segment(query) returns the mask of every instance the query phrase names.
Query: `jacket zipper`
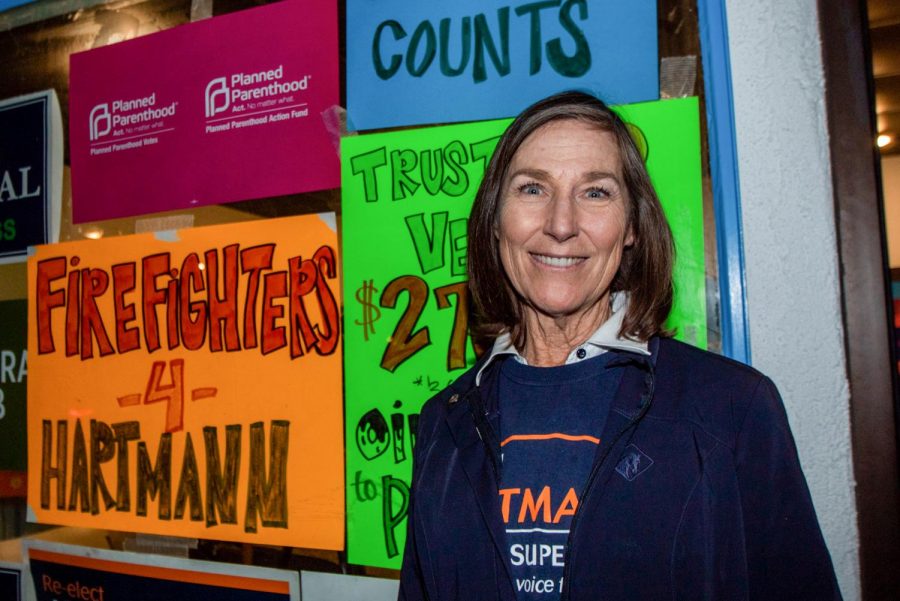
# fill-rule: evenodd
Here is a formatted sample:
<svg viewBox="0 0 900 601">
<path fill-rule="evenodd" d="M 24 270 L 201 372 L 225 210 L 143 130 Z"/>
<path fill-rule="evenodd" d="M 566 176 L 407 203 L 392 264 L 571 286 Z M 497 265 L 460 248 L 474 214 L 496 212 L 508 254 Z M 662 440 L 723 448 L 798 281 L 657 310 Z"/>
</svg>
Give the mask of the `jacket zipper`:
<svg viewBox="0 0 900 601">
<path fill-rule="evenodd" d="M 593 467 L 580 497 L 578 508 L 573 516 L 565 546 L 564 554 L 563 586 L 560 601 L 567 601 L 570 596 L 570 582 L 571 568 L 570 555 L 571 543 L 575 533 L 580 514 L 580 508 L 584 506 L 588 496 L 592 490 L 594 482 L 601 469 L 606 462 L 610 454 L 624 434 L 634 428 L 647 412 L 652 402 L 655 385 L 655 376 L 652 363 L 647 362 L 649 373 L 648 389 L 646 393 L 646 397 L 642 399 L 639 412 L 616 436 Z"/>
</svg>

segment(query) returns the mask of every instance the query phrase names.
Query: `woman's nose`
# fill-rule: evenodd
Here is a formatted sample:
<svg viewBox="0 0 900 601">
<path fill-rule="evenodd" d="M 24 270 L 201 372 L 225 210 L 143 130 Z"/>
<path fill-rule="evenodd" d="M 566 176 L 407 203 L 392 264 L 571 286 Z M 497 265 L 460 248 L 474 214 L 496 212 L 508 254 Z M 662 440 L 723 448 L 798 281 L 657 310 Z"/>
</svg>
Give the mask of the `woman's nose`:
<svg viewBox="0 0 900 601">
<path fill-rule="evenodd" d="M 576 208 L 573 200 L 566 195 L 556 194 L 547 206 L 548 213 L 545 220 L 544 229 L 544 233 L 559 242 L 562 242 L 577 235 L 578 231 Z"/>
</svg>

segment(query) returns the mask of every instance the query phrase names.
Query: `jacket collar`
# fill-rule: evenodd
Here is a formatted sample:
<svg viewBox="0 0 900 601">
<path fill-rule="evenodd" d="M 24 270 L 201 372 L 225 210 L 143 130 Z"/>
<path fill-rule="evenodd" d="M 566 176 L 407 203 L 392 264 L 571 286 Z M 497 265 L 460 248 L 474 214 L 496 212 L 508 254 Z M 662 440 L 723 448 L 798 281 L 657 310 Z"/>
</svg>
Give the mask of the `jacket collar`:
<svg viewBox="0 0 900 601">
<path fill-rule="evenodd" d="M 610 317 L 583 343 L 579 347 L 592 347 L 596 350 L 587 354 L 582 358 L 589 358 L 603 353 L 609 350 L 619 350 L 647 356 L 651 355 L 647 341 L 633 340 L 619 335 L 628 309 L 628 295 L 624 292 L 617 292 L 612 295 L 612 311 Z M 476 372 L 475 381 L 476 386 L 480 386 L 482 374 L 489 365 L 498 357 L 508 355 L 523 363 L 528 363 L 512 342 L 510 331 L 504 331 L 496 338 L 493 346 L 487 358 Z M 566 361 L 567 364 L 582 360 L 575 355 L 577 349 L 573 349 Z"/>
</svg>

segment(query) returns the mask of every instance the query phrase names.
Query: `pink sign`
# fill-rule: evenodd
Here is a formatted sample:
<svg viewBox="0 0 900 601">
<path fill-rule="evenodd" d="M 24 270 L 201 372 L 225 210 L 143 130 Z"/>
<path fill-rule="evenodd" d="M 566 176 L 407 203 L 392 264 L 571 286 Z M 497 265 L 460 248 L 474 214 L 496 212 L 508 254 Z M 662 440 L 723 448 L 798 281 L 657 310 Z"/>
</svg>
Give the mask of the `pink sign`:
<svg viewBox="0 0 900 601">
<path fill-rule="evenodd" d="M 339 158 L 321 113 L 339 102 L 337 17 L 334 3 L 327 0 L 286 1 L 189 24 L 136 39 L 72 55 L 70 82 L 70 132 L 74 221 L 81 222 L 340 187 Z"/>
</svg>

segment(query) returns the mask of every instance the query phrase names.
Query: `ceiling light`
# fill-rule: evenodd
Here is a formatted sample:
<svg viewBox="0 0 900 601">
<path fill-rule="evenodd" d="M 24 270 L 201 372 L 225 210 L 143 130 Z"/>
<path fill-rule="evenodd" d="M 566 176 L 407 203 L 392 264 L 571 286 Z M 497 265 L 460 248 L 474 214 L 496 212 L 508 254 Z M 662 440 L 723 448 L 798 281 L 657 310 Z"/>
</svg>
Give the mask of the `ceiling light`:
<svg viewBox="0 0 900 601">
<path fill-rule="evenodd" d="M 888 134 L 879 134 L 877 138 L 877 146 L 880 148 L 886 147 L 893 142 L 893 137 Z"/>
</svg>

